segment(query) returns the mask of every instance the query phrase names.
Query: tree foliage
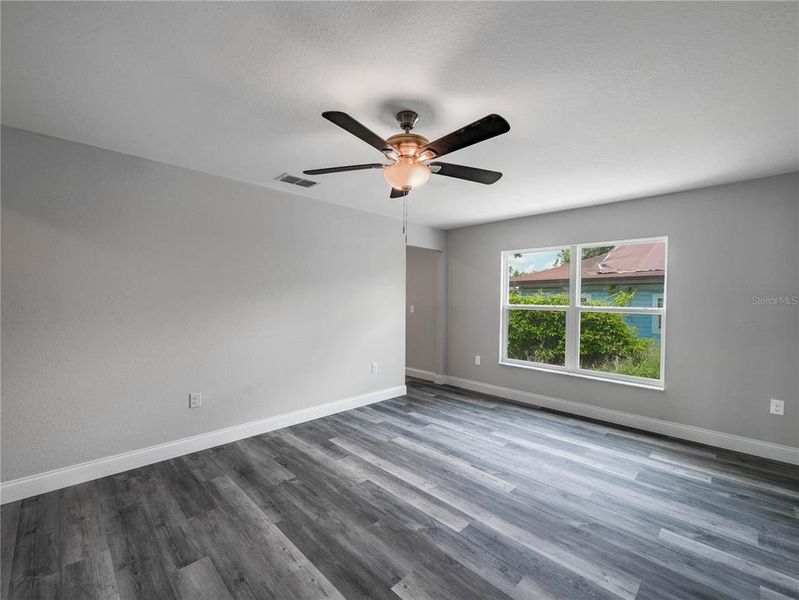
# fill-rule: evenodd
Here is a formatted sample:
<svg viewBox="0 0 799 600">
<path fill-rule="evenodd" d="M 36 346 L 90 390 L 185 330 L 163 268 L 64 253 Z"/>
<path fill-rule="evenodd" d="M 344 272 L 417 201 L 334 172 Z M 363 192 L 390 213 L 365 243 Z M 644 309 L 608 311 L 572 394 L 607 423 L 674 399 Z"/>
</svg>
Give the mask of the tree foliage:
<svg viewBox="0 0 799 600">
<path fill-rule="evenodd" d="M 612 250 L 615 246 L 599 246 L 597 247 L 587 247 L 582 250 L 582 259 L 585 260 L 585 259 L 606 254 Z M 554 266 L 562 266 L 570 263 L 571 256 L 570 255 L 570 248 L 566 248 L 559 251 Z"/>
<path fill-rule="evenodd" d="M 510 264 L 508 266 L 509 274 L 510 278 L 517 277 L 523 274 L 522 272 L 515 268 Z M 522 257 L 522 253 L 514 253 L 513 256 L 514 260 Z"/>
</svg>

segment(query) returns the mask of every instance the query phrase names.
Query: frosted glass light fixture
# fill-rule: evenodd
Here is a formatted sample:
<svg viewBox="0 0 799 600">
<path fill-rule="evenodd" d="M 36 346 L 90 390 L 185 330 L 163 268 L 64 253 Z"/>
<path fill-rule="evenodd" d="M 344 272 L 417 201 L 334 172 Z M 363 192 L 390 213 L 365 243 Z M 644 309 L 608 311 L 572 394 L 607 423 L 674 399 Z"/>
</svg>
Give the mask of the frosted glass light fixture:
<svg viewBox="0 0 799 600">
<path fill-rule="evenodd" d="M 397 162 L 383 169 L 385 179 L 394 189 L 409 191 L 421 187 L 429 180 L 431 173 L 430 168 L 426 165 L 419 163 L 417 158 L 413 156 L 402 156 L 398 158 Z"/>
</svg>

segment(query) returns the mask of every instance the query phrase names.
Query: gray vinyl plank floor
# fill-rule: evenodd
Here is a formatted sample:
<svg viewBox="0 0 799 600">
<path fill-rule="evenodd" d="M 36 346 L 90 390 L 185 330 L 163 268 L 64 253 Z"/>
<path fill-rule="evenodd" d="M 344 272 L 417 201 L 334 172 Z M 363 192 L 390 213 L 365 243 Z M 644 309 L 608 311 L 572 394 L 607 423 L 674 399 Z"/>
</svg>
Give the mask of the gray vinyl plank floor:
<svg viewBox="0 0 799 600">
<path fill-rule="evenodd" d="M 799 599 L 799 467 L 509 403 L 472 392 L 411 380 L 405 396 L 2 506 L 0 573 L 0 597 L 10 600 L 144 600 L 335 599 L 364 600 L 727 599 Z"/>
</svg>

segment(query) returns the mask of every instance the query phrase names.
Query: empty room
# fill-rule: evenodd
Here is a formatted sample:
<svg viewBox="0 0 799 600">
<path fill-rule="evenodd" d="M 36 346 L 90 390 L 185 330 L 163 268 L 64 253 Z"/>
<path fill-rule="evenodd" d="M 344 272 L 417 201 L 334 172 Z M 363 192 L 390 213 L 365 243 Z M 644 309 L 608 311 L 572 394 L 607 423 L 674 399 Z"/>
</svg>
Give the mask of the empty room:
<svg viewBox="0 0 799 600">
<path fill-rule="evenodd" d="M 799 600 L 799 2 L 3 2 L 0 6 L 1 213 L 0 599 L 11 600 Z"/>
</svg>

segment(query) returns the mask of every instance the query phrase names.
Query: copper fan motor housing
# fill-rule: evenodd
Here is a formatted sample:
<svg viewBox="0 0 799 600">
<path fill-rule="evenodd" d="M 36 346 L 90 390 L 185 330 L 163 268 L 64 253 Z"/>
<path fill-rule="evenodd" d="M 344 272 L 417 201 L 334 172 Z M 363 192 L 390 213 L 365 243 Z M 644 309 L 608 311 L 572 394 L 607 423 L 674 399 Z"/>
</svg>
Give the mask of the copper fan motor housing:
<svg viewBox="0 0 799 600">
<path fill-rule="evenodd" d="M 387 138 L 387 142 L 396 149 L 400 156 L 417 157 L 419 153 L 420 148 L 429 143 L 428 139 L 421 135 L 413 133 L 400 133 Z"/>
</svg>

